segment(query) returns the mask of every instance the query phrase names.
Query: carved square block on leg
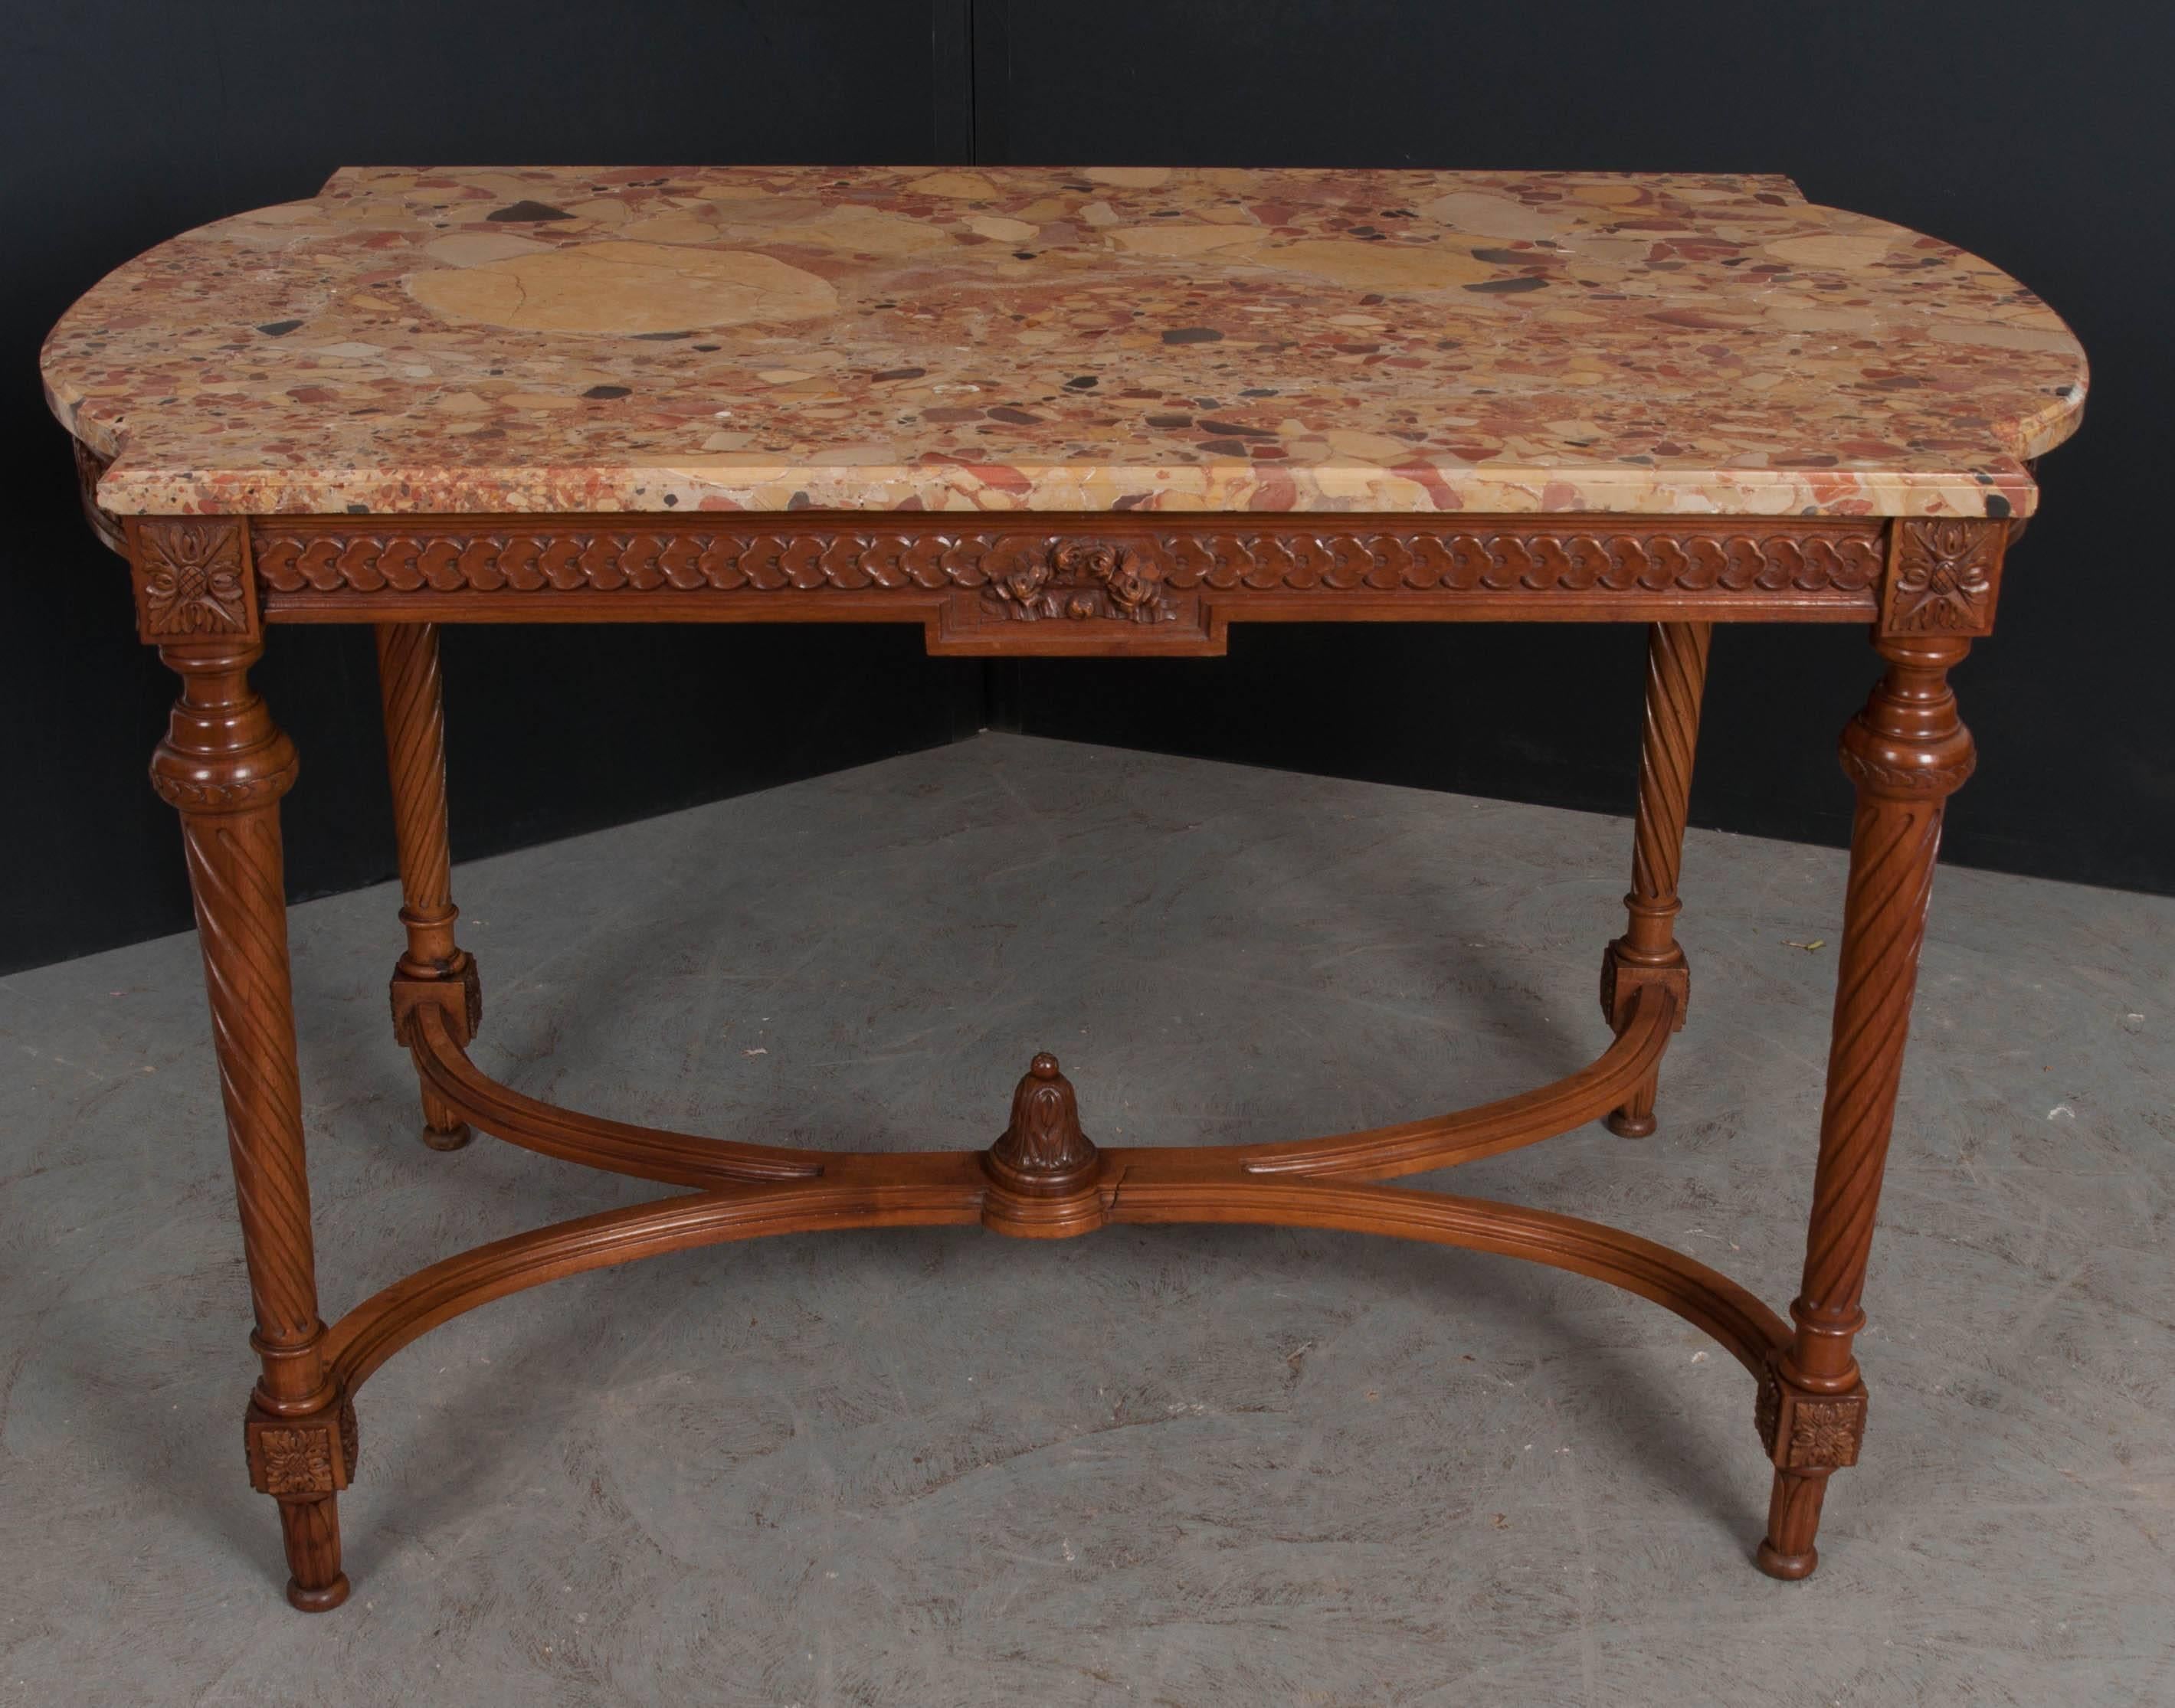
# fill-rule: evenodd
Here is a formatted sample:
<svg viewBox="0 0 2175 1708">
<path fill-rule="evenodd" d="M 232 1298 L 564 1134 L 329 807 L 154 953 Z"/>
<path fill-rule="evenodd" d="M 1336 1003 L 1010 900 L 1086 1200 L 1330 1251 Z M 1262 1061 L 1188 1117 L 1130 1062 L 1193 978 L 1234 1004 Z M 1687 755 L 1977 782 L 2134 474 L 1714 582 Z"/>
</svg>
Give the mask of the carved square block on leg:
<svg viewBox="0 0 2175 1708">
<path fill-rule="evenodd" d="M 1850 1467 L 1857 1463 L 1866 1421 L 1867 1394 L 1863 1384 L 1841 1394 L 1815 1395 L 1796 1390 L 1771 1365 L 1763 1377 L 1755 1408 L 1755 1426 L 1770 1457 L 1778 1470 L 1798 1472 Z"/>
<path fill-rule="evenodd" d="M 1601 1007 L 1612 1029 L 1620 1033 L 1628 1022 L 1631 1002 L 1638 991 L 1648 985 L 1659 985 L 1671 991 L 1676 1000 L 1673 1030 L 1683 1029 L 1688 1012 L 1690 982 L 1689 967 L 1680 958 L 1673 965 L 1647 965 L 1624 958 L 1621 941 L 1611 941 L 1605 949 L 1599 987 Z"/>
<path fill-rule="evenodd" d="M 322 1498 L 348 1488 L 356 1461 L 360 1441 L 353 1402 L 344 1399 L 336 1405 L 304 1416 L 285 1416 L 268 1411 L 252 1400 L 245 1418 L 245 1445 L 251 1483 L 258 1491 L 285 1499 Z"/>
<path fill-rule="evenodd" d="M 481 1021 L 481 1000 L 479 968 L 475 957 L 463 951 L 458 969 L 449 969 L 444 977 L 427 979 L 408 978 L 397 969 L 389 986 L 395 1039 L 405 1047 L 414 1048 L 416 1043 L 413 1022 L 414 1013 L 422 1006 L 436 1006 L 445 1017 L 448 1032 L 464 1048 L 474 1039 Z"/>
</svg>

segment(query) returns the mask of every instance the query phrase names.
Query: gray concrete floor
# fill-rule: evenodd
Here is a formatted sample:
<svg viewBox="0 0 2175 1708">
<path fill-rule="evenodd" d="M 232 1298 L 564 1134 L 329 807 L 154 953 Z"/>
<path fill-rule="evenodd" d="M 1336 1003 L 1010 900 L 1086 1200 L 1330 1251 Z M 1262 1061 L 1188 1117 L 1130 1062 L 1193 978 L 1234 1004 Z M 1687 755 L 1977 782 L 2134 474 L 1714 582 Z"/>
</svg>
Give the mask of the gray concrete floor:
<svg viewBox="0 0 2175 1708">
<path fill-rule="evenodd" d="M 958 1231 L 809 1236 L 682 1255 L 533 1290 L 443 1326 L 389 1364 L 361 1395 L 362 1467 L 343 1511 L 354 1600 L 317 1619 L 285 1608 L 272 1510 L 242 1477 L 247 1302 L 193 939 L 178 936 L 0 982 L 0 1702 L 910 1705 L 2161 1704 L 2175 1700 L 2175 1273 L 2167 1241 L 2175 1191 L 2175 903 L 1953 870 L 1939 882 L 1861 1348 L 1874 1395 L 1866 1464 L 1835 1483 L 1815 1579 L 1777 1585 L 1750 1567 L 1767 1492 L 1744 1373 L 1673 1316 L 1594 1282 L 1481 1255 L 1304 1231 L 1120 1230 L 1044 1249 Z M 583 1108 L 697 1130 L 832 1146 L 984 1143 L 1034 1049 L 1060 1052 L 1096 1136 L 1129 1143 L 1305 1136 L 1450 1108 L 1567 1072 L 1599 1049 L 1596 957 L 1619 923 L 1629 829 L 1608 818 L 996 736 L 460 869 L 458 887 L 488 992 L 480 1061 L 523 1089 Z M 1785 1302 L 1808 1199 L 1843 870 L 1833 852 L 1695 832 L 1685 862 L 1694 1013 L 1667 1060 L 1660 1135 L 1635 1143 L 1593 1127 L 1460 1173 L 1459 1188 L 1598 1217 L 1683 1246 Z M 407 1270 L 487 1238 L 653 1191 L 484 1141 L 446 1157 L 415 1141 L 412 1080 L 385 1024 L 395 900 L 381 888 L 297 908 L 293 941 L 327 1315 Z"/>
</svg>

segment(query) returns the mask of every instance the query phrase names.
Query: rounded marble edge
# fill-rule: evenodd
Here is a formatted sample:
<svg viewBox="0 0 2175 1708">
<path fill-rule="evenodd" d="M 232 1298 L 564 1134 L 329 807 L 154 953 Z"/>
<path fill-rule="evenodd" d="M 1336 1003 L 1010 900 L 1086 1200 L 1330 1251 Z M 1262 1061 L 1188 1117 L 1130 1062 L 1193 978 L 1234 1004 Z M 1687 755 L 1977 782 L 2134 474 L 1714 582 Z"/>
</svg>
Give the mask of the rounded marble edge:
<svg viewBox="0 0 2175 1708">
<path fill-rule="evenodd" d="M 1825 469 L 1488 468 L 1418 481 L 1377 466 L 1326 464 L 1300 474 L 1287 467 L 1288 502 L 1261 507 L 1253 465 L 1240 460 L 1167 470 L 1102 465 L 1007 466 L 1001 487 L 957 465 L 877 467 L 798 464 L 722 471 L 673 466 L 366 469 L 308 473 L 187 471 L 130 465 L 124 454 L 100 480 L 98 503 L 112 514 L 366 515 L 789 514 L 811 510 L 890 515 L 985 513 L 1313 515 L 1614 514 L 1805 517 L 2029 516 L 2037 508 L 2037 485 L 2021 462 L 2005 458 L 1975 473 Z"/>
</svg>

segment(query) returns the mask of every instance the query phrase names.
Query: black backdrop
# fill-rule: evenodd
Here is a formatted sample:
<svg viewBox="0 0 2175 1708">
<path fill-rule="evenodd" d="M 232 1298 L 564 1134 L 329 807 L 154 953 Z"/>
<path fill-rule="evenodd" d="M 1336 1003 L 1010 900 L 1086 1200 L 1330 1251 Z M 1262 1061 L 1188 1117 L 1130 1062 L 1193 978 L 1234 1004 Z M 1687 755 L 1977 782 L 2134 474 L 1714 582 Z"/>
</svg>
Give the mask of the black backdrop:
<svg viewBox="0 0 2175 1708">
<path fill-rule="evenodd" d="M 1958 676 L 1984 762 L 1951 811 L 1952 860 L 2098 883 L 2175 892 L 2175 691 L 2163 653 L 2175 621 L 2175 567 L 2156 536 L 2174 441 L 2175 350 L 2163 284 L 2175 276 L 2175 119 L 2159 81 L 2175 57 L 2175 11 L 2161 6 L 1900 0 L 1882 8 L 1576 0 L 1541 9 L 1424 0 L 623 0 L 611 8 L 447 0 L 84 0 L 10 17 L 0 72 L 0 228 L 19 234 L 0 285 L 0 443 L 14 480 L 0 551 L 8 622 L 0 725 L 13 735 L 0 868 L 0 970 L 185 927 L 188 915 L 172 818 L 141 781 L 170 680 L 133 639 L 124 574 L 76 517 L 66 440 L 36 395 L 35 344 L 73 296 L 104 271 L 178 229 L 250 206 L 306 195 L 340 163 L 784 160 L 1290 163 L 1783 171 L 1812 197 L 1930 230 L 1993 259 L 2044 293 L 2083 336 L 2096 371 L 2084 436 L 2042 465 L 2047 509 L 2010 562 L 1999 632 Z M 1641 641 L 1636 630 L 1264 627 L 1237 630 L 1224 661 L 967 663 L 924 659 L 914 629 L 456 629 L 446 642 L 457 857 L 470 857 L 949 740 L 983 724 L 1613 811 L 1630 802 Z M 1858 635 L 1827 629 L 1724 631 L 1718 637 L 1692 811 L 1696 823 L 1838 842 L 1849 805 L 1832 740 L 1873 673 Z M 319 894 L 388 876 L 392 855 L 367 638 L 356 632 L 282 629 L 258 678 L 304 754 L 304 782 L 287 800 L 290 888 Z"/>
</svg>

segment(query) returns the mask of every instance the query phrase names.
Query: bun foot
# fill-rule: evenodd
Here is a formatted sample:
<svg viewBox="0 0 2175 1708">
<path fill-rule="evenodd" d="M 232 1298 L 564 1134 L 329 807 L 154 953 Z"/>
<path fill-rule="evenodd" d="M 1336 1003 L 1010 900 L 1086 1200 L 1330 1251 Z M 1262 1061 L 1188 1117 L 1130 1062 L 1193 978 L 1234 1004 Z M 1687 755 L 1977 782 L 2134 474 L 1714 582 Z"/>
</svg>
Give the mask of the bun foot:
<svg viewBox="0 0 2175 1708">
<path fill-rule="evenodd" d="M 1658 1123 L 1655 1114 L 1658 1088 L 1658 1071 L 1652 1072 L 1633 1089 L 1624 1100 L 1603 1119 L 1610 1132 L 1626 1138 L 1645 1138 L 1657 1132 Z M 1612 1011 L 1611 1023 L 1620 1033 L 1625 1017 Z M 1615 993 L 1612 992 L 1611 1003 L 1617 1001 Z M 1616 946 L 1611 945 L 1612 957 Z"/>
<path fill-rule="evenodd" d="M 1785 1553 L 1776 1548 L 1770 1541 L 1763 1539 L 1756 1553 L 1755 1562 L 1760 1570 L 1775 1579 L 1793 1581 L 1803 1580 L 1813 1573 L 1818 1564 L 1817 1548 L 1809 1548 L 1801 1553 Z"/>
<path fill-rule="evenodd" d="M 426 1084 L 421 1098 L 423 1120 L 421 1136 L 426 1146 L 435 1151 L 446 1152 L 460 1149 L 469 1143 L 473 1135 L 469 1125 L 446 1102 Z"/>
<path fill-rule="evenodd" d="M 348 1599 L 350 1592 L 350 1579 L 342 1572 L 336 1575 L 331 1582 L 321 1588 L 306 1588 L 291 1576 L 286 1586 L 286 1597 L 291 1606 L 304 1613 L 317 1613 L 329 1611 L 340 1606 Z"/>
</svg>

